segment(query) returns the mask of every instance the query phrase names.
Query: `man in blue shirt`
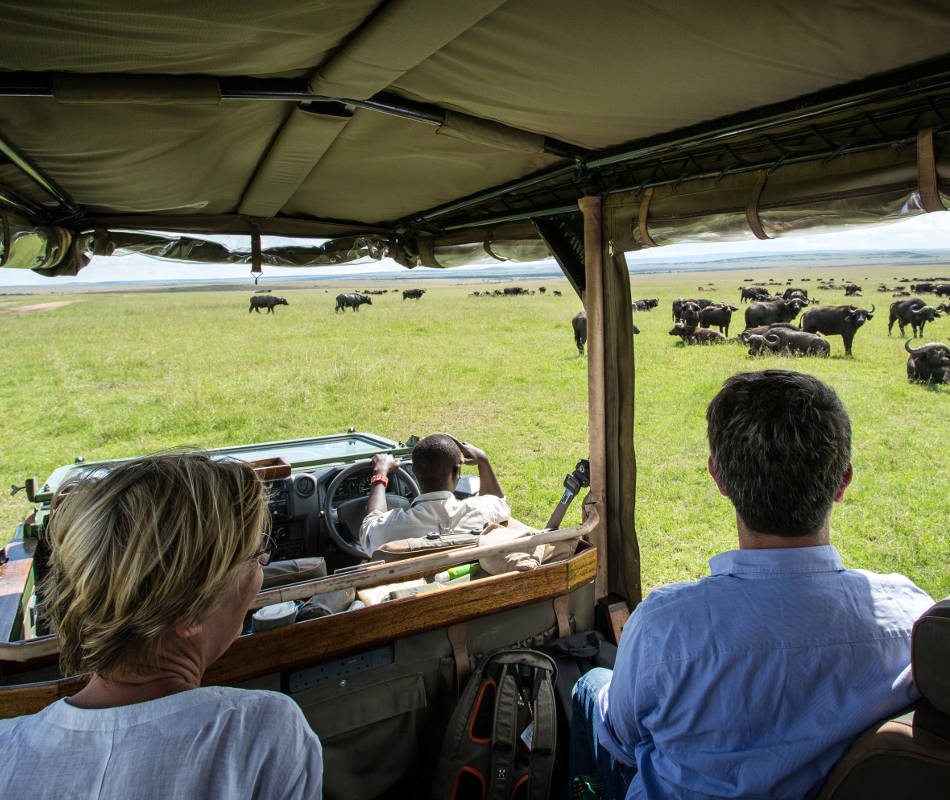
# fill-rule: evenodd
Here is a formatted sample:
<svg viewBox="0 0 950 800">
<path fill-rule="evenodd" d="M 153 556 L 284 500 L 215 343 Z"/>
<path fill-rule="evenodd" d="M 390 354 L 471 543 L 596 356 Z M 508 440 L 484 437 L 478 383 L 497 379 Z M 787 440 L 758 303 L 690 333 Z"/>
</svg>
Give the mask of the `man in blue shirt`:
<svg viewBox="0 0 950 800">
<path fill-rule="evenodd" d="M 735 505 L 739 548 L 712 557 L 709 578 L 657 588 L 637 607 L 624 628 L 614 671 L 593 670 L 575 686 L 571 760 L 574 776 L 598 772 L 609 798 L 801 798 L 813 796 L 837 759 L 864 728 L 918 699 L 910 675 L 910 634 L 914 620 L 932 604 L 931 598 L 905 577 L 845 569 L 828 536 L 833 503 L 841 501 L 852 477 L 850 420 L 835 392 L 813 376 L 781 370 L 769 370 L 732 376 L 708 407 L 709 471 L 720 490 Z"/>
</svg>

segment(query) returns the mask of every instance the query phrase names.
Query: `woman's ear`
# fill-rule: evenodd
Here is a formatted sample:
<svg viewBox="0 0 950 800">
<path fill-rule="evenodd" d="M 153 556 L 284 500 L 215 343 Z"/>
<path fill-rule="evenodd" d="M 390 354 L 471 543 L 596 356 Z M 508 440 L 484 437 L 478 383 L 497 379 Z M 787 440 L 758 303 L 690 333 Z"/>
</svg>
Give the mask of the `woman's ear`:
<svg viewBox="0 0 950 800">
<path fill-rule="evenodd" d="M 178 625 L 173 629 L 176 636 L 183 639 L 191 638 L 199 634 L 202 630 L 202 623 L 198 621 L 187 625 Z"/>
</svg>

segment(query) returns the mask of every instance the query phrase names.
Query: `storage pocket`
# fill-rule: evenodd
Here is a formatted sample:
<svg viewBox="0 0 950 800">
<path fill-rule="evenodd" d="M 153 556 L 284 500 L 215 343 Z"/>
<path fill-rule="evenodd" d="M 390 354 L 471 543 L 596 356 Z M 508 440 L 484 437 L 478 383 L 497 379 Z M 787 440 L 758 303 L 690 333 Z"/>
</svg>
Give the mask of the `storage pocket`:
<svg viewBox="0 0 950 800">
<path fill-rule="evenodd" d="M 352 687 L 338 685 L 318 687 L 292 695 L 323 744 L 324 766 L 324 799 L 329 800 L 369 800 L 412 778 L 418 771 L 418 763 L 423 754 L 429 720 L 425 685 L 421 674 L 409 674 L 370 684 L 357 681 Z"/>
</svg>

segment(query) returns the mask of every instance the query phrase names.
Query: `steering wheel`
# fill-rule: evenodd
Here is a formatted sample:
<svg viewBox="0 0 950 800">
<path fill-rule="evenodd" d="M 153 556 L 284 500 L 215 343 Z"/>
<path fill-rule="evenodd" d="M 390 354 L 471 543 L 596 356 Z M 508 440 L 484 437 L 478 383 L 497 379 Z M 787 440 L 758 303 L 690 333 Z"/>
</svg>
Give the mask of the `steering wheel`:
<svg viewBox="0 0 950 800">
<path fill-rule="evenodd" d="M 344 483 L 355 475 L 372 471 L 372 460 L 364 460 L 348 465 L 339 471 L 328 486 L 324 501 L 323 511 L 328 533 L 335 544 L 344 552 L 360 560 L 365 560 L 370 556 L 358 544 L 360 527 L 368 504 L 368 495 L 348 499 L 334 507 L 335 498 Z M 408 486 L 412 500 L 422 492 L 412 475 L 400 466 L 391 475 L 398 475 L 404 484 Z M 400 508 L 408 508 L 411 501 L 400 495 L 386 492 L 387 509 Z"/>
</svg>

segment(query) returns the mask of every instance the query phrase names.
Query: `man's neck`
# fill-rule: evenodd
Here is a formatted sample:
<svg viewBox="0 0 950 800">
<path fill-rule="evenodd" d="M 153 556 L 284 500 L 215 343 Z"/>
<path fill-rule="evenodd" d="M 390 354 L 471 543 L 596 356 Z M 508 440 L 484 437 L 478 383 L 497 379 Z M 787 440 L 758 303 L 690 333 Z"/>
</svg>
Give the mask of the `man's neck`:
<svg viewBox="0 0 950 800">
<path fill-rule="evenodd" d="M 817 531 L 799 536 L 787 536 L 755 531 L 748 527 L 738 514 L 736 516 L 739 545 L 740 549 L 775 549 L 808 547 L 828 545 L 830 541 L 830 516 Z"/>
</svg>

